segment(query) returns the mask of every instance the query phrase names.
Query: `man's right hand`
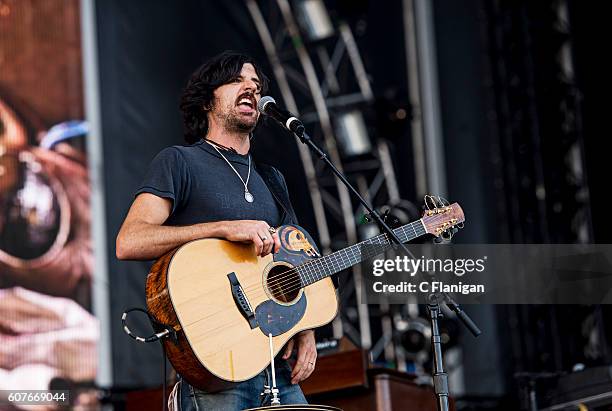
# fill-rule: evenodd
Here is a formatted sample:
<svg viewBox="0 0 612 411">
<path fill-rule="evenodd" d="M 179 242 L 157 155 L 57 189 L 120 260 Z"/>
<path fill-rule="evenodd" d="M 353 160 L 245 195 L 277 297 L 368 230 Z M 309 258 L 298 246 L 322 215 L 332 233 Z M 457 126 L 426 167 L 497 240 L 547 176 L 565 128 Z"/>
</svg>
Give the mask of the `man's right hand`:
<svg viewBox="0 0 612 411">
<path fill-rule="evenodd" d="M 249 220 L 235 220 L 233 221 L 227 221 L 223 222 L 223 236 L 226 240 L 241 242 L 252 242 L 258 255 L 263 257 L 273 252 L 275 253 L 280 250 L 280 240 L 276 232 L 270 233 L 270 227 L 265 221 Z"/>
</svg>

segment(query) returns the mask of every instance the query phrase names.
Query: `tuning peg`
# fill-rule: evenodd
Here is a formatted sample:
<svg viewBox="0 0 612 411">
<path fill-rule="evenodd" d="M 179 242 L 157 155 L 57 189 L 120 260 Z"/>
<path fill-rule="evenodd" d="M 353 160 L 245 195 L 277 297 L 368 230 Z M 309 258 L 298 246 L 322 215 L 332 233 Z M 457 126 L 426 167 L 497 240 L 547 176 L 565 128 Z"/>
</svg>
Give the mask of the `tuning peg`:
<svg viewBox="0 0 612 411">
<path fill-rule="evenodd" d="M 441 236 L 439 237 L 434 237 L 433 242 L 436 244 L 441 244 L 446 243 L 446 240 Z"/>
<path fill-rule="evenodd" d="M 450 242 L 455 234 L 459 231 L 456 227 L 449 227 L 449 228 L 441 232 L 440 237 L 440 239 L 441 237 L 443 242 Z"/>
</svg>

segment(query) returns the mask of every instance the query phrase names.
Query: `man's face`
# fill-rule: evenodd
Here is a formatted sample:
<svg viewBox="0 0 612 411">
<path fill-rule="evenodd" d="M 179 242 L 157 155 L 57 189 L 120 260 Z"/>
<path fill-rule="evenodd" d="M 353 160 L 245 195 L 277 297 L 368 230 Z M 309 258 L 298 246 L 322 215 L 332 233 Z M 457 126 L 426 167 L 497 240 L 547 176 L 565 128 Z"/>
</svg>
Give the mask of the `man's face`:
<svg viewBox="0 0 612 411">
<path fill-rule="evenodd" d="M 255 128 L 259 115 L 257 108 L 257 104 L 261 96 L 261 88 L 260 81 L 252 64 L 246 62 L 243 66 L 239 76 L 228 83 L 217 88 L 214 92 L 214 102 L 211 111 L 211 115 L 218 119 L 225 129 L 233 132 L 237 131 L 246 133 L 250 132 Z"/>
</svg>

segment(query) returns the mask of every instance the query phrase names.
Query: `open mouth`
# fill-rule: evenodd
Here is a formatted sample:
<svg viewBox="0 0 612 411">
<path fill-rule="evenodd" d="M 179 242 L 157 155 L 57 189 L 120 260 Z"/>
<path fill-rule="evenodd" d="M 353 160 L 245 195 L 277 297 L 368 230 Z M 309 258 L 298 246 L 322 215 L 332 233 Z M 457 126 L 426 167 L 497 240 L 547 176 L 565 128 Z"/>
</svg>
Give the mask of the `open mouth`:
<svg viewBox="0 0 612 411">
<path fill-rule="evenodd" d="M 254 96 L 249 93 L 245 93 L 238 98 L 236 105 L 241 108 L 249 111 L 253 111 L 255 108 L 256 104 Z"/>
</svg>

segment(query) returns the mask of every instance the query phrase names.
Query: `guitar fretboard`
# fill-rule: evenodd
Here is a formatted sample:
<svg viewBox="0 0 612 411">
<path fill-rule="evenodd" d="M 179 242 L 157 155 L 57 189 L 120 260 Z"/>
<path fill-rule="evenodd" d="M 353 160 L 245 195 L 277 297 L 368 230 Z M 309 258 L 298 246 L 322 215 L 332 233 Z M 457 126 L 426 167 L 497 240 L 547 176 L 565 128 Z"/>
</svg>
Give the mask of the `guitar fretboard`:
<svg viewBox="0 0 612 411">
<path fill-rule="evenodd" d="M 392 243 L 389 239 L 387 234 L 382 234 L 335 252 L 326 256 L 310 260 L 302 265 L 295 267 L 299 275 L 303 287 L 307 286 L 384 252 L 391 247 Z M 392 230 L 403 243 L 407 242 L 426 234 L 425 227 L 421 219 Z"/>
</svg>

